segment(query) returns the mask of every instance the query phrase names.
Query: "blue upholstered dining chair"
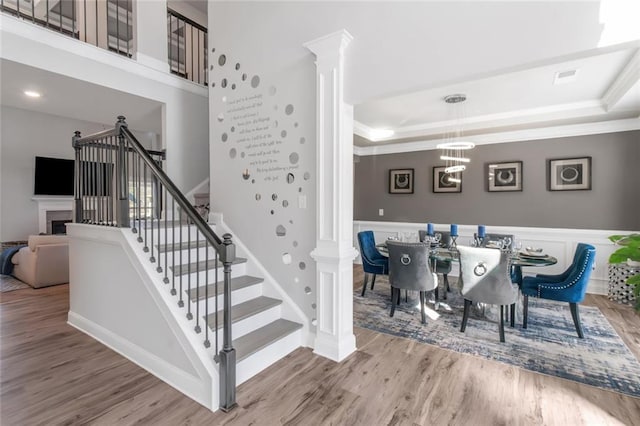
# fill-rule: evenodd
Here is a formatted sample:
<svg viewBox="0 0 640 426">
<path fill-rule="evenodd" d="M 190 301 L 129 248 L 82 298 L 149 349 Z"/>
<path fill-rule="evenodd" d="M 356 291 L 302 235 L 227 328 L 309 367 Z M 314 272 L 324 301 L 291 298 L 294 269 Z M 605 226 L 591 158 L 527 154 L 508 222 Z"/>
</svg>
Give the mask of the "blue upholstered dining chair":
<svg viewBox="0 0 640 426">
<path fill-rule="evenodd" d="M 378 251 L 375 245 L 374 235 L 373 231 L 363 231 L 358 233 L 358 239 L 363 268 L 365 274 L 361 296 L 365 295 L 369 273 L 373 275 L 371 283 L 371 289 L 374 289 L 375 280 L 377 275 L 388 275 L 389 271 L 389 260 Z"/>
<path fill-rule="evenodd" d="M 578 304 L 583 301 L 595 259 L 596 251 L 592 245 L 581 243 L 577 246 L 572 265 L 564 273 L 557 275 L 546 275 L 540 274 L 533 277 L 527 277 L 523 278 L 521 289 L 524 299 L 523 328 L 527 328 L 528 314 L 528 297 L 532 296 L 552 300 L 560 301 L 569 303 L 574 324 L 579 338 L 585 338 L 580 321 Z"/>
</svg>

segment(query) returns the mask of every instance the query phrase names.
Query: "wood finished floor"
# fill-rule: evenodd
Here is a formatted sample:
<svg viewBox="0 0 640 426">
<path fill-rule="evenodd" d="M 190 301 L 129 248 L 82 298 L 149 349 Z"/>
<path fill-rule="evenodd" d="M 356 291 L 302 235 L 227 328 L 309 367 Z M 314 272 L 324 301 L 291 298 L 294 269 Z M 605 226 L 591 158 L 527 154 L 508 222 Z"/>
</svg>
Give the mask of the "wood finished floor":
<svg viewBox="0 0 640 426">
<path fill-rule="evenodd" d="M 157 425 L 326 425 L 532 425 L 599 425 L 640 425 L 640 399 L 552 377 L 398 338 L 356 328 L 358 351 L 339 364 L 314 355 L 309 349 L 299 349 L 238 388 L 237 399 L 240 407 L 228 414 L 212 413 L 126 359 L 66 324 L 68 305 L 68 285 L 35 290 L 27 289 L 0 294 L 0 424 L 5 426 L 77 424 L 112 425 L 152 424 Z M 629 308 L 612 303 L 602 297 L 589 297 L 587 303 L 598 305 L 640 359 L 640 317 Z M 362 271 L 357 265 L 354 269 L 354 287 L 361 287 Z"/>
</svg>

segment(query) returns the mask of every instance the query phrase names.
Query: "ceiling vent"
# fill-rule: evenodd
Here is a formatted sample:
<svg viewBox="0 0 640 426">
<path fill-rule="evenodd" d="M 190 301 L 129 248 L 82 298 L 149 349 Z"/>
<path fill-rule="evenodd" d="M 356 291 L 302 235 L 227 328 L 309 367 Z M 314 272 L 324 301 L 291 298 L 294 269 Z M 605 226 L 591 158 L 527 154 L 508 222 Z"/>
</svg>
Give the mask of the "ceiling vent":
<svg viewBox="0 0 640 426">
<path fill-rule="evenodd" d="M 568 83 L 571 82 L 575 81 L 578 70 L 576 69 L 571 69 L 573 70 L 569 70 L 561 71 L 556 73 L 554 79 L 554 83 L 555 85 Z"/>
</svg>

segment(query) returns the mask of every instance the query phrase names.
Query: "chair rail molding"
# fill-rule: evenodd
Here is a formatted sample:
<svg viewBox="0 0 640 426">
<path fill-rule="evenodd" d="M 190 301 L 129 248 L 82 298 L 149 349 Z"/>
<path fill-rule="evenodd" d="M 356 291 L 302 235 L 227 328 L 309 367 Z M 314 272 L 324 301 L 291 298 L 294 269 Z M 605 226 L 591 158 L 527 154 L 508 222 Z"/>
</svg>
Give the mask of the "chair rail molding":
<svg viewBox="0 0 640 426">
<path fill-rule="evenodd" d="M 314 353 L 339 362 L 355 351 L 356 347 L 353 331 L 353 288 L 352 263 L 357 254 L 353 244 L 353 106 L 344 102 L 344 51 L 353 38 L 346 30 L 341 30 L 303 44 L 316 56 L 316 163 L 317 177 L 316 246 L 311 255 L 317 264 L 316 280 L 317 286 L 317 331 L 314 347 Z"/>
</svg>

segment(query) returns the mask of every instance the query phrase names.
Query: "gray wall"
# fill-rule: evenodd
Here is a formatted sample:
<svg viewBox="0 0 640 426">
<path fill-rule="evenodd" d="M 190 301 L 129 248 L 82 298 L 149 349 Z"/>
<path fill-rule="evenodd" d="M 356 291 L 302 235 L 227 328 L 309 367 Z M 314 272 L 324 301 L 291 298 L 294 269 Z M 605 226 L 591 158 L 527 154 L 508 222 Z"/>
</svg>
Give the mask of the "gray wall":
<svg viewBox="0 0 640 426">
<path fill-rule="evenodd" d="M 438 152 L 433 150 L 408 153 L 356 157 L 355 170 L 354 219 L 375 221 L 422 222 L 518 226 L 615 230 L 640 230 L 640 131 L 626 132 L 478 146 L 470 152 L 471 163 L 463 174 L 462 193 L 432 193 L 432 167 L 442 165 Z M 592 156 L 592 191 L 547 191 L 546 159 Z M 487 162 L 503 162 L 523 160 L 523 192 L 486 192 L 485 169 Z M 414 195 L 388 194 L 388 170 L 414 167 L 415 171 Z M 380 208 L 384 208 L 384 216 L 377 215 Z"/>
</svg>

